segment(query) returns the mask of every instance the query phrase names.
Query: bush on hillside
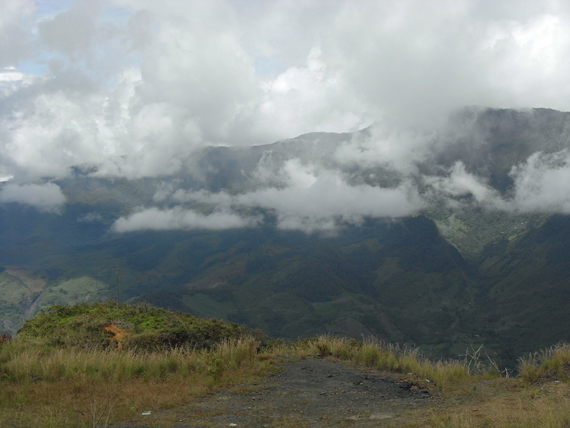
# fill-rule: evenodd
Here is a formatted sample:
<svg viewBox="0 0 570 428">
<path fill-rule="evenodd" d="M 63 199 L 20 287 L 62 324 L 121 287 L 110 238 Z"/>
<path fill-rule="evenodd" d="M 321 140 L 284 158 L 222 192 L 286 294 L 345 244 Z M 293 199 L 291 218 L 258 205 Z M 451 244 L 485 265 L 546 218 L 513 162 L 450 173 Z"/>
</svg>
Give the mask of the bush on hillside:
<svg viewBox="0 0 570 428">
<path fill-rule="evenodd" d="M 92 349 L 103 349 L 117 346 L 119 335 L 112 331 L 118 331 L 126 334 L 120 340 L 121 349 L 150 350 L 182 348 L 209 349 L 222 341 L 242 338 L 250 335 L 248 328 L 237 324 L 214 319 L 205 319 L 185 313 L 179 313 L 145 304 L 122 305 L 118 308 L 115 302 L 110 301 L 106 303 L 81 304 L 72 306 L 57 305 L 45 310 L 26 322 L 18 333 L 18 337 L 27 337 L 45 340 L 50 345 L 68 347 L 78 347 Z"/>
</svg>

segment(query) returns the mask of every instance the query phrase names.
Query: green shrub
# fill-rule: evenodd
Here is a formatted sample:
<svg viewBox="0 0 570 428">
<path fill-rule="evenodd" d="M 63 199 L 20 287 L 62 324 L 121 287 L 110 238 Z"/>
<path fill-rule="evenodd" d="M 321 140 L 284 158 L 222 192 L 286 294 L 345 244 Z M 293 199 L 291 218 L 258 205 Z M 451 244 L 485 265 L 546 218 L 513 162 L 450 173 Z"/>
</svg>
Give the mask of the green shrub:
<svg viewBox="0 0 570 428">
<path fill-rule="evenodd" d="M 377 365 L 380 357 L 381 351 L 378 346 L 371 344 L 366 344 L 360 348 L 358 352 L 355 356 L 355 359 L 357 362 L 366 366 L 373 366 Z"/>
<path fill-rule="evenodd" d="M 225 340 L 238 339 L 249 335 L 249 331 L 244 326 L 214 319 L 204 319 L 184 313 L 177 313 L 166 309 L 154 307 L 147 304 L 122 305 L 119 309 L 114 301 L 105 303 L 81 304 L 73 306 L 54 306 L 44 311 L 25 323 L 17 335 L 24 338 L 41 338 L 47 345 L 62 347 L 78 347 L 86 349 L 103 349 L 117 347 L 119 341 L 121 349 L 131 349 L 139 351 L 155 351 L 161 349 L 189 348 L 194 349 L 210 349 Z M 114 332 L 104 330 L 110 326 L 114 329 L 125 333 L 125 339 L 117 340 Z"/>
</svg>

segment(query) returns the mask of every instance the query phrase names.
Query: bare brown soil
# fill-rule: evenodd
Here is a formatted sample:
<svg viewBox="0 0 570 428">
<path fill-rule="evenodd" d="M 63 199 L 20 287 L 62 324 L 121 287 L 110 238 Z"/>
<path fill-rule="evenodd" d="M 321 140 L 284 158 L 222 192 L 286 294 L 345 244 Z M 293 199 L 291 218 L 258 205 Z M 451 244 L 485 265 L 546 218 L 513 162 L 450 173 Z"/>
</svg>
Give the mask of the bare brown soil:
<svg viewBox="0 0 570 428">
<path fill-rule="evenodd" d="M 410 414 L 425 408 L 433 407 L 439 399 L 423 384 L 400 377 L 355 368 L 338 362 L 316 358 L 281 364 L 281 370 L 265 380 L 253 384 L 215 393 L 192 401 L 181 407 L 154 412 L 138 417 L 140 424 L 130 425 L 115 425 L 115 428 L 178 427 L 226 427 L 230 426 L 256 428 L 267 427 L 336 427 L 340 426 L 361 427 L 406 426 Z"/>
<path fill-rule="evenodd" d="M 129 334 L 127 330 L 121 328 L 115 324 L 110 324 L 108 325 L 103 327 L 104 330 L 112 335 L 110 339 L 111 341 L 115 341 L 116 343 L 117 349 L 121 350 L 122 346 L 122 341 L 127 334 Z"/>
</svg>

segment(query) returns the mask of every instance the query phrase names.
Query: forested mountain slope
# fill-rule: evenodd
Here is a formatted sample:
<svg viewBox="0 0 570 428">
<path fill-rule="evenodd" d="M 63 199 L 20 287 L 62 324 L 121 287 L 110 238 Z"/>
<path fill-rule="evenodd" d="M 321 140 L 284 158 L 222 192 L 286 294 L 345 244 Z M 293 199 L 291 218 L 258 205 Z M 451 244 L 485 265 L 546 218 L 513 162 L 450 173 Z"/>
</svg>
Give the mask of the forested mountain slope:
<svg viewBox="0 0 570 428">
<path fill-rule="evenodd" d="M 273 336 L 293 338 L 327 332 L 355 337 L 373 334 L 386 340 L 419 345 L 439 356 L 458 356 L 469 346 L 483 344 L 506 359 L 568 339 L 565 298 L 570 292 L 570 226 L 567 193 L 556 184 L 564 181 L 569 168 L 570 125 L 569 114 L 545 109 L 523 110 L 464 109 L 451 118 L 444 128 L 436 132 L 415 134 L 380 131 L 375 126 L 353 134 L 313 133 L 263 146 L 245 147 L 208 147 L 199 152 L 175 175 L 136 179 L 98 177 L 96 167 L 78 166 L 67 179 L 51 180 L 65 196 L 65 204 L 48 210 L 19 202 L 0 203 L 0 283 L 0 331 L 15 334 L 23 320 L 49 304 L 116 299 L 118 278 L 120 300 L 143 301 L 208 317 L 217 317 L 258 327 Z"/>
</svg>

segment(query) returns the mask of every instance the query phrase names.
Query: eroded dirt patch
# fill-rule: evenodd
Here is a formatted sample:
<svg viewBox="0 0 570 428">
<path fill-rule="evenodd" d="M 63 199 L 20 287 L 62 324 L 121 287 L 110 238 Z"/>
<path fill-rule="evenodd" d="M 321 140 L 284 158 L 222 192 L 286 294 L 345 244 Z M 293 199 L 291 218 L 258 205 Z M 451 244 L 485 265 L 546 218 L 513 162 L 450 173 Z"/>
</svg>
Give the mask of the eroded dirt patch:
<svg viewBox="0 0 570 428">
<path fill-rule="evenodd" d="M 127 330 L 123 329 L 115 324 L 110 324 L 103 327 L 103 329 L 111 335 L 110 340 L 116 342 L 117 349 L 121 349 L 122 347 L 122 341 L 127 334 L 128 332 Z"/>
<path fill-rule="evenodd" d="M 281 365 L 282 370 L 263 381 L 242 390 L 222 391 L 197 400 L 179 408 L 156 412 L 141 418 L 142 427 L 158 426 L 183 427 L 226 427 L 230 426 L 255 428 L 268 427 L 331 427 L 344 426 L 361 427 L 402 426 L 408 414 L 433 404 L 433 395 L 422 385 L 375 371 L 365 371 L 333 361 L 312 358 Z"/>
</svg>

